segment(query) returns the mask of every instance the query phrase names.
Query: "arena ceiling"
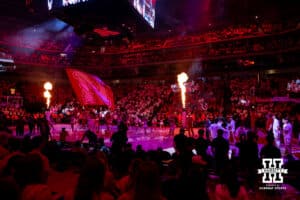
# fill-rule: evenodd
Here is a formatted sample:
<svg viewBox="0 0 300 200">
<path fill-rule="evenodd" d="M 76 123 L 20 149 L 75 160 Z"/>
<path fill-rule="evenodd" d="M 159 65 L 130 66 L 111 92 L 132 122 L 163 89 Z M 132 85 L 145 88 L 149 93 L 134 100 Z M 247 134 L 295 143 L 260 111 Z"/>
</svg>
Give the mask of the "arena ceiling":
<svg viewBox="0 0 300 200">
<path fill-rule="evenodd" d="M 155 27 L 153 30 L 138 13 L 133 9 L 128 0 L 88 0 L 88 2 L 65 8 L 49 12 L 47 8 L 47 0 L 10 0 L 1 4 L 1 11 L 2 15 L 0 19 L 1 30 L 4 31 L 23 28 L 50 18 L 56 17 L 75 27 L 76 31 L 81 34 L 95 28 L 105 28 L 134 36 L 139 36 L 160 34 L 165 31 L 182 34 L 187 31 L 196 31 L 212 26 L 225 25 L 233 23 L 241 23 L 262 19 L 274 19 L 299 18 L 299 10 L 300 2 L 295 0 L 232 0 L 157 0 L 156 7 L 156 14 Z"/>
<path fill-rule="evenodd" d="M 208 0 L 156 0 L 156 12 L 155 29 L 151 28 L 139 14 L 134 9 L 128 0 L 85 0 L 88 2 L 69 7 L 50 11 L 47 8 L 47 0 L 8 0 L 0 5 L 1 10 L 0 23 L 0 39 L 4 35 L 13 35 L 18 32 L 31 28 L 35 30 L 36 25 L 41 25 L 41 29 L 46 28 L 58 34 L 64 31 L 67 31 L 69 26 L 74 27 L 74 32 L 81 36 L 87 33 L 93 40 L 91 42 L 97 44 L 96 40 L 101 42 L 106 39 L 96 32 L 91 30 L 106 28 L 110 31 L 119 32 L 121 37 L 159 37 L 163 34 L 170 35 L 178 34 L 183 35 L 188 32 L 200 31 L 207 29 L 211 29 L 219 25 L 224 26 L 232 24 L 251 23 L 265 20 L 278 21 L 289 19 L 300 20 L 299 6 L 300 8 L 300 1 L 294 0 Z M 55 28 L 49 28 L 49 26 L 55 26 L 68 27 L 59 30 Z M 29 30 L 25 32 L 30 34 Z M 52 0 L 55 1 L 63 1 L 61 0 Z"/>
</svg>

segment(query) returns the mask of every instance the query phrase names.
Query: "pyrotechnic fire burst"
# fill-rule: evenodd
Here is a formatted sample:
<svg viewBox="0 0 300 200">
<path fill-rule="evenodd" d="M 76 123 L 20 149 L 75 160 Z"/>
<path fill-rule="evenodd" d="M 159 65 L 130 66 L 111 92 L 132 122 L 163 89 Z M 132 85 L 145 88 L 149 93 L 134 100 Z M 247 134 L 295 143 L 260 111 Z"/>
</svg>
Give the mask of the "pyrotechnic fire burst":
<svg viewBox="0 0 300 200">
<path fill-rule="evenodd" d="M 184 109 L 186 106 L 186 88 L 184 84 L 188 79 L 188 75 L 185 73 L 184 72 L 180 73 L 178 76 L 177 74 L 177 78 L 178 84 L 181 90 L 181 94 L 182 106 Z"/>
</svg>

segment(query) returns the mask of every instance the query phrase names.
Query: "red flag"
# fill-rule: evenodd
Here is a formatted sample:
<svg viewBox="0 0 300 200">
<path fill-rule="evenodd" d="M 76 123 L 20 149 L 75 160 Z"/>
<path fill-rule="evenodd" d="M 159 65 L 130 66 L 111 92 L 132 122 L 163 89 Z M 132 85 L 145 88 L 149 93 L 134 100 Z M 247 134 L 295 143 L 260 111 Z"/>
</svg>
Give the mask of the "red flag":
<svg viewBox="0 0 300 200">
<path fill-rule="evenodd" d="M 79 101 L 84 105 L 107 105 L 111 110 L 114 106 L 114 102 L 113 95 L 111 88 L 104 83 L 101 79 L 94 75 L 77 70 L 73 69 L 66 69 L 67 74 L 71 83 L 73 89 Z"/>
<path fill-rule="evenodd" d="M 119 32 L 110 30 L 106 28 L 101 28 L 103 29 L 99 28 L 95 28 L 94 31 L 95 32 L 101 36 L 101 37 L 105 37 L 116 36 L 120 34 Z"/>
</svg>

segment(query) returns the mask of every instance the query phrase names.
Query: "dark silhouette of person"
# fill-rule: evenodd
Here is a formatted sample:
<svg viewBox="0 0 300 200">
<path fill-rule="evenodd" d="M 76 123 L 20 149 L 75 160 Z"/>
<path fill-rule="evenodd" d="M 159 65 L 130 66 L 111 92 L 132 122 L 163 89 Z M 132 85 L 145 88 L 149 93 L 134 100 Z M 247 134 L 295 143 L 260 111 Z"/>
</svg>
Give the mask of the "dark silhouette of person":
<svg viewBox="0 0 300 200">
<path fill-rule="evenodd" d="M 97 143 L 97 136 L 94 132 L 89 129 L 86 131 L 85 132 L 81 139 L 81 141 L 82 143 L 84 139 L 87 138 L 88 140 L 89 146 L 94 147 L 96 147 Z"/>
<path fill-rule="evenodd" d="M 111 138 L 112 146 L 111 145 L 111 150 L 113 154 L 117 154 L 121 153 L 124 149 L 128 140 L 127 133 L 128 128 L 126 124 L 122 121 L 121 121 L 118 126 L 118 131 L 114 133 L 113 134 Z"/>
<path fill-rule="evenodd" d="M 184 151 L 185 145 L 187 138 L 184 134 L 185 131 L 184 128 L 180 128 L 179 134 L 175 135 L 174 138 L 174 142 L 176 153 L 180 153 Z"/>
<path fill-rule="evenodd" d="M 1 200 L 16 200 L 20 199 L 19 197 L 21 192 L 20 191 L 18 186 L 16 182 L 13 178 L 9 177 L 3 178 L 2 176 L 0 179 L 1 196 Z"/>
<path fill-rule="evenodd" d="M 198 199 L 207 200 L 209 199 L 206 189 L 207 177 L 207 173 L 205 169 L 199 165 L 195 164 L 191 164 L 193 165 L 190 167 L 186 177 L 179 182 L 179 188 L 176 189 L 179 191 L 177 198 L 177 199 L 181 199 L 198 200 Z"/>
<path fill-rule="evenodd" d="M 0 113 L 0 131 L 4 131 L 11 134 L 12 132 L 8 127 L 8 121 L 5 115 L 1 110 Z"/>
<path fill-rule="evenodd" d="M 42 118 L 41 120 L 40 118 L 40 134 L 45 142 L 47 142 L 51 136 L 50 131 L 50 127 L 48 122 L 46 118 Z"/>
<path fill-rule="evenodd" d="M 29 134 L 31 135 L 33 133 L 35 126 L 35 120 L 33 116 L 34 115 L 30 115 L 27 121 L 29 129 Z"/>
<path fill-rule="evenodd" d="M 61 142 L 61 146 L 65 146 L 66 140 L 66 139 L 69 135 L 69 134 L 65 127 L 63 127 L 59 134 L 59 141 Z"/>
<path fill-rule="evenodd" d="M 194 137 L 193 122 L 193 118 L 190 112 L 187 116 L 187 129 L 189 136 L 190 137 Z"/>
<path fill-rule="evenodd" d="M 125 122 L 124 121 L 120 121 L 120 123 L 118 125 L 118 131 L 122 132 L 127 134 L 128 128 Z"/>
<path fill-rule="evenodd" d="M 24 117 L 19 116 L 16 122 L 16 136 L 22 136 L 24 135 L 24 131 L 25 121 L 23 118 Z"/>
<path fill-rule="evenodd" d="M 24 197 L 28 197 L 26 199 L 50 199 L 51 197 L 51 192 L 48 186 L 46 185 L 47 181 L 47 173 L 45 167 L 44 167 L 42 158 L 37 154 L 33 154 L 31 153 L 27 155 L 26 156 L 21 163 L 16 169 L 14 174 L 14 178 L 20 187 L 20 188 L 22 192 L 22 198 L 20 199 L 25 199 Z M 31 191 L 36 191 L 34 192 Z"/>
<path fill-rule="evenodd" d="M 267 144 L 263 146 L 260 153 L 260 157 L 261 159 L 264 158 L 281 158 L 281 153 L 279 148 L 275 146 L 274 140 L 275 140 L 274 136 L 272 135 L 268 135 L 266 139 L 267 139 Z"/>
<path fill-rule="evenodd" d="M 212 149 L 214 153 L 215 158 L 216 170 L 217 174 L 220 174 L 222 168 L 228 159 L 229 143 L 224 137 L 223 139 L 223 130 L 219 129 L 217 131 L 217 136 L 212 142 Z"/>
<path fill-rule="evenodd" d="M 162 194 L 160 186 L 160 179 L 159 168 L 155 162 L 151 161 L 146 161 L 140 163 L 137 168 L 134 177 L 133 175 L 132 185 L 132 189 L 129 191 L 122 194 L 119 198 L 120 199 L 133 199 L 154 200 L 163 200 L 165 199 Z"/>
<path fill-rule="evenodd" d="M 198 137 L 195 142 L 195 148 L 198 156 L 199 154 L 202 158 L 203 159 L 207 161 L 208 158 L 207 153 L 207 149 L 209 145 L 209 141 L 208 140 L 204 138 L 204 131 L 203 129 L 199 129 L 198 132 Z"/>
<path fill-rule="evenodd" d="M 240 134 L 239 136 L 239 140 L 236 144 L 236 145 L 239 149 L 239 156 L 240 166 L 242 170 L 244 170 L 246 166 L 247 158 L 247 141 L 246 134 Z"/>
<path fill-rule="evenodd" d="M 245 137 L 243 138 L 245 139 L 240 139 L 240 143 L 236 146 L 238 146 L 240 150 L 239 158 L 240 156 L 240 163 L 241 169 L 245 174 L 246 179 L 248 183 L 249 188 L 254 191 L 254 187 L 257 173 L 258 163 L 258 149 L 257 138 L 255 133 L 251 131 L 248 131 L 247 135 L 247 139 L 245 135 L 241 135 L 242 138 Z"/>
<path fill-rule="evenodd" d="M 232 199 L 247 200 L 249 199 L 246 188 L 239 180 L 238 174 L 237 171 L 238 171 L 233 161 L 228 161 L 222 168 L 220 176 L 220 183 L 216 185 L 215 191 L 215 195 L 216 199 Z"/>
<path fill-rule="evenodd" d="M 122 152 L 124 149 L 128 139 L 125 132 L 123 131 L 118 131 L 114 133 L 111 138 L 112 145 L 111 148 L 112 153 L 113 153 L 117 154 Z"/>
<path fill-rule="evenodd" d="M 192 162 L 193 153 L 192 152 L 194 139 L 193 138 L 189 138 L 183 134 L 185 132 L 184 128 L 181 128 L 179 134 L 178 134 L 174 137 L 175 153 L 171 156 L 173 157 L 173 161 L 174 167 L 175 165 L 178 170 L 178 174 L 180 178 L 185 177 L 186 177 L 190 166 L 191 166 Z"/>
<path fill-rule="evenodd" d="M 105 185 L 105 180 L 106 168 L 104 162 L 103 162 L 95 157 L 90 156 L 86 160 L 80 172 L 77 185 L 76 186 L 75 191 L 71 191 L 67 194 L 65 199 L 87 199 L 85 200 L 92 199 L 113 199 L 113 198 L 109 193 L 105 193 L 104 191 Z"/>
</svg>

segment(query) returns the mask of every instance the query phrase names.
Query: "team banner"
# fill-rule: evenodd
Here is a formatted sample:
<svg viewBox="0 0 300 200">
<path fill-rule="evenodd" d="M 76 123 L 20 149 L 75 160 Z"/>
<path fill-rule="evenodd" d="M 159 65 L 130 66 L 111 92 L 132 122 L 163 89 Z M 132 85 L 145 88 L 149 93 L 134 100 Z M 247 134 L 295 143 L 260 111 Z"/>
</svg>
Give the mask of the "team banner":
<svg viewBox="0 0 300 200">
<path fill-rule="evenodd" d="M 94 75 L 77 70 L 73 69 L 66 69 L 67 74 L 70 81 L 73 89 L 79 101 L 84 105 L 106 105 L 110 108 L 114 108 L 114 103 L 113 94 L 111 88 L 104 83 L 101 79 Z"/>
</svg>

